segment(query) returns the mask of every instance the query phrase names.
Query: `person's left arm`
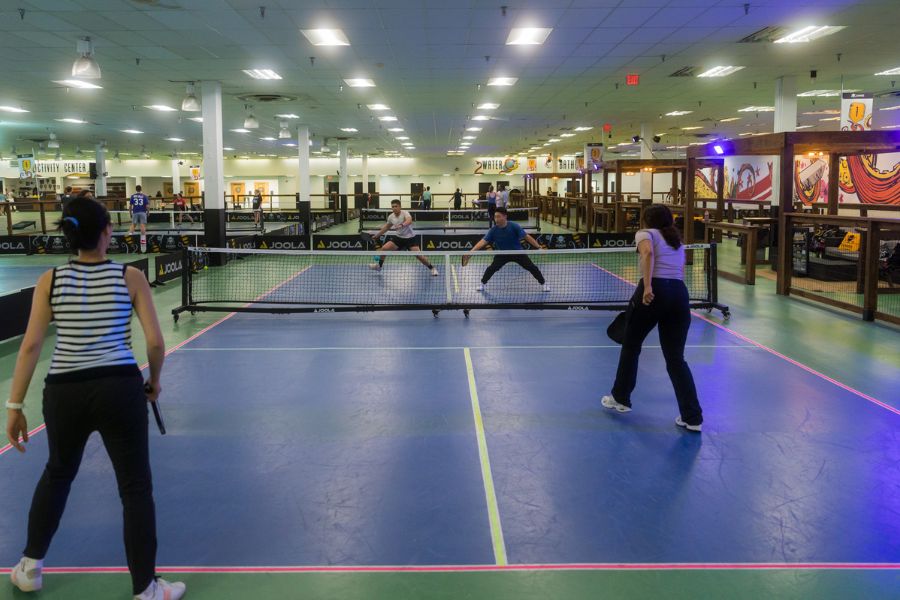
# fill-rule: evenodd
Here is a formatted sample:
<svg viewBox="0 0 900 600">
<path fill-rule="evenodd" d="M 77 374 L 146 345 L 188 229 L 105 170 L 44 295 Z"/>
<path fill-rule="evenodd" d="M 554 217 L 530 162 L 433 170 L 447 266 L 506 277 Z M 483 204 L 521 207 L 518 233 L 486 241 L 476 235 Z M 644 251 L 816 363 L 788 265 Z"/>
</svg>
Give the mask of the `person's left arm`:
<svg viewBox="0 0 900 600">
<path fill-rule="evenodd" d="M 645 239 L 640 241 L 638 245 L 639 261 L 644 285 L 643 298 L 642 297 L 643 304 L 648 305 L 653 301 L 654 297 L 651 283 L 654 264 L 653 246 L 651 239 Z"/>
<path fill-rule="evenodd" d="M 523 239 L 530 245 L 534 248 L 539 250 L 543 249 L 537 241 L 529 234 L 525 233 L 522 239 Z"/>
<path fill-rule="evenodd" d="M 12 404 L 23 404 L 40 355 L 47 329 L 52 318 L 52 311 L 50 305 L 50 291 L 52 276 L 52 270 L 43 274 L 39 279 L 35 288 L 29 320 L 20 348 L 15 367 L 9 401 Z M 25 452 L 25 448 L 19 441 L 20 435 L 24 442 L 28 442 L 28 428 L 23 409 L 7 408 L 7 439 L 19 452 Z"/>
</svg>

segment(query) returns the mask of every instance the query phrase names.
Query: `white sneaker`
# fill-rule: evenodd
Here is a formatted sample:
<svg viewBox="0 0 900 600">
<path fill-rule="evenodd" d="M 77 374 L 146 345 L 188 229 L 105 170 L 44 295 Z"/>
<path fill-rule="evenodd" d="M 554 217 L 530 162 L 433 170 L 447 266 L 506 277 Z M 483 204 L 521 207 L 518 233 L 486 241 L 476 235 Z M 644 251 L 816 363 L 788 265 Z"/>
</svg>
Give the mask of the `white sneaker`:
<svg viewBox="0 0 900 600">
<path fill-rule="evenodd" d="M 679 415 L 675 421 L 676 425 L 684 428 L 690 431 L 698 432 L 702 432 L 702 425 L 690 425 L 683 421 Z"/>
<path fill-rule="evenodd" d="M 480 283 L 479 283 L 476 288 L 477 291 L 482 292 L 486 289 L 485 288 L 484 284 Z"/>
<path fill-rule="evenodd" d="M 545 283 L 542 287 L 542 292 L 550 292 L 551 290 L 549 286 Z"/>
<path fill-rule="evenodd" d="M 179 600 L 184 596 L 186 589 L 185 583 L 179 582 L 174 582 L 170 583 L 163 579 L 157 578 L 139 595 L 134 596 L 134 600 Z"/>
<path fill-rule="evenodd" d="M 614 409 L 619 412 L 624 413 L 629 412 L 633 409 L 631 407 L 619 403 L 615 400 L 613 396 L 609 395 L 602 396 L 601 402 L 602 406 L 609 409 Z"/>
<path fill-rule="evenodd" d="M 382 266 L 378 263 L 369 263 L 368 266 L 371 269 L 376 271 L 380 271 Z"/>
<path fill-rule="evenodd" d="M 437 271 L 436 267 L 432 267 L 431 271 L 431 275 L 434 276 L 438 276 L 439 274 L 438 269 Z"/>
<path fill-rule="evenodd" d="M 28 592 L 39 591 L 42 587 L 42 569 L 43 561 L 29 558 L 23 557 L 15 567 L 11 570 L 10 575 L 11 581 L 13 585 L 23 592 Z"/>
</svg>

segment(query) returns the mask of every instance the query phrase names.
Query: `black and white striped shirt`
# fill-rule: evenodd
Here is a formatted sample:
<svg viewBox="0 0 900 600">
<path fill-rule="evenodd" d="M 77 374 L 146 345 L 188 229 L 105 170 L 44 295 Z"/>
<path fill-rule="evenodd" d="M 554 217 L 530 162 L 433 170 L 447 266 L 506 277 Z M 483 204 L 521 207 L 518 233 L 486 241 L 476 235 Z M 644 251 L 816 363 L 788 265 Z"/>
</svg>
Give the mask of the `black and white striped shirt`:
<svg viewBox="0 0 900 600">
<path fill-rule="evenodd" d="M 138 373 L 131 343 L 132 303 L 124 276 L 126 266 L 110 261 L 91 263 L 73 261 L 54 269 L 50 293 L 50 303 L 57 328 L 57 337 L 47 381 L 54 382 L 81 380 L 106 375 Z"/>
</svg>

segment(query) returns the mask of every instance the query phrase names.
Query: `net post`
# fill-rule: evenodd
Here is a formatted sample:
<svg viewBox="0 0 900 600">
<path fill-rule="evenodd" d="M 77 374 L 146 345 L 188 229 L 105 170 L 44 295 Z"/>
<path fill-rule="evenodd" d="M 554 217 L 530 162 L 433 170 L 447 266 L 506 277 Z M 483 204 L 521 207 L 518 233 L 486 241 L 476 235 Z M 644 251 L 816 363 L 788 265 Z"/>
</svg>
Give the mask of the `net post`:
<svg viewBox="0 0 900 600">
<path fill-rule="evenodd" d="M 718 303 L 718 293 L 717 284 L 718 280 L 717 269 L 717 245 L 714 243 L 710 243 L 708 258 L 709 263 L 709 267 L 707 270 L 708 286 L 710 297 L 710 302 L 714 303 Z"/>
<path fill-rule="evenodd" d="M 449 254 L 445 254 L 444 257 L 445 283 L 447 303 L 452 305 L 452 284 L 451 263 Z"/>
<path fill-rule="evenodd" d="M 190 296 L 191 274 L 192 269 L 190 261 L 190 252 L 187 246 L 182 249 L 182 301 L 182 307 L 187 307 L 190 303 Z"/>
</svg>

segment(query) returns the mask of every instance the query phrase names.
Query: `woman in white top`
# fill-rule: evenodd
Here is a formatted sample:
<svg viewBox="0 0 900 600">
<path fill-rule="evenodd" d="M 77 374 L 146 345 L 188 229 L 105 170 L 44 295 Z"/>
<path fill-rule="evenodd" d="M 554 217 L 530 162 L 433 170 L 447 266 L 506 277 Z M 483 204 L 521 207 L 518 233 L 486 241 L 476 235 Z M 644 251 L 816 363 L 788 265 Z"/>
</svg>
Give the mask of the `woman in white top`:
<svg viewBox="0 0 900 600">
<path fill-rule="evenodd" d="M 674 226 L 672 212 L 665 205 L 652 205 L 643 213 L 646 228 L 635 234 L 642 278 L 632 299 L 633 309 L 629 318 L 620 355 L 616 377 L 611 393 L 603 397 L 601 402 L 604 407 L 623 412 L 631 411 L 631 394 L 635 387 L 642 342 L 656 325 L 659 329 L 659 337 L 668 373 L 674 389 L 680 412 L 675 421 L 677 425 L 691 431 L 701 432 L 703 417 L 691 371 L 684 358 L 684 349 L 691 320 L 688 291 L 684 283 L 685 250 L 681 242 L 680 234 Z"/>
<path fill-rule="evenodd" d="M 147 279 L 140 270 L 107 260 L 106 253 L 112 234 L 109 214 L 103 204 L 82 195 L 67 204 L 59 226 L 79 257 L 42 275 L 35 289 L 30 317 L 16 363 L 7 411 L 7 434 L 10 444 L 23 453 L 28 439 L 28 425 L 23 410 L 27 390 L 35 370 L 50 320 L 56 321 L 56 342 L 43 393 L 43 413 L 50 456 L 33 496 L 28 522 L 27 543 L 21 560 L 10 572 L 12 584 L 24 592 L 41 590 L 43 560 L 58 527 L 89 436 L 98 430 L 115 472 L 123 508 L 125 549 L 135 597 L 140 600 L 179 600 L 186 586 L 155 578 L 156 528 L 148 443 L 148 401 L 155 402 L 160 392 L 160 374 L 164 357 L 164 344 Z M 146 338 L 149 367 L 149 379 L 144 383 L 131 347 L 131 313 L 136 312 Z"/>
</svg>

